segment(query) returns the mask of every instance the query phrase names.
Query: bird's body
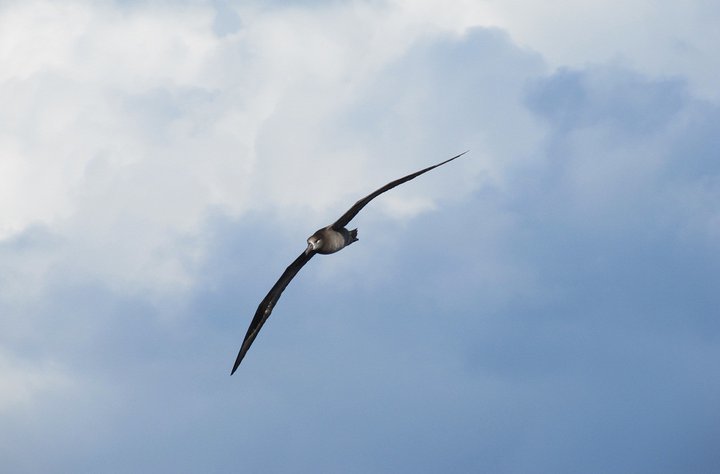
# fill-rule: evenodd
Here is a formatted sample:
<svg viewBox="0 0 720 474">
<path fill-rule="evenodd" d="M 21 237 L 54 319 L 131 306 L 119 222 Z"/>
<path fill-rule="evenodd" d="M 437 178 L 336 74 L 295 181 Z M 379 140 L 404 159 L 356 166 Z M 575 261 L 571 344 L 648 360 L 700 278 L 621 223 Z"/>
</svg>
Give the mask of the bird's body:
<svg viewBox="0 0 720 474">
<path fill-rule="evenodd" d="M 464 152 L 438 164 L 426 168 L 389 183 L 363 198 L 359 200 L 334 223 L 318 230 L 307 239 L 307 248 L 287 268 L 259 305 L 253 319 L 250 324 L 231 372 L 231 376 L 237 369 L 261 328 L 270 315 L 285 288 L 304 265 L 316 254 L 331 254 L 339 251 L 358 240 L 357 235 L 357 229 L 349 230 L 345 227 L 360 211 L 364 207 L 377 196 L 424 173 L 451 161 L 468 152 Z"/>
<path fill-rule="evenodd" d="M 358 240 L 357 235 L 357 228 L 350 231 L 343 227 L 336 230 L 330 226 L 320 229 L 308 238 L 308 247 L 306 253 L 314 252 L 321 254 L 332 254 L 344 248 L 354 242 Z"/>
</svg>

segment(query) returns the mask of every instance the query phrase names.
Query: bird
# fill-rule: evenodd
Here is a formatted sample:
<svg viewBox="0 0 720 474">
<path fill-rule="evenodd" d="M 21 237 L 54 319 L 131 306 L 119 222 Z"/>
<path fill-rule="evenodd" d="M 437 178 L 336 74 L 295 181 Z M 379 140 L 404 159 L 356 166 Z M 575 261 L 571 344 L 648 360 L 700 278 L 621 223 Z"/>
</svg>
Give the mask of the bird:
<svg viewBox="0 0 720 474">
<path fill-rule="evenodd" d="M 307 247 L 286 269 L 259 305 L 250 324 L 232 369 L 231 376 L 235 373 L 260 330 L 271 314 L 282 293 L 291 281 L 308 261 L 316 254 L 326 255 L 335 253 L 359 240 L 357 236 L 357 229 L 349 230 L 345 228 L 353 218 L 368 204 L 374 199 L 384 193 L 427 172 L 452 161 L 466 154 L 468 150 L 442 162 L 415 172 L 391 182 L 359 200 L 338 219 L 333 223 L 314 232 L 307 240 Z"/>
</svg>

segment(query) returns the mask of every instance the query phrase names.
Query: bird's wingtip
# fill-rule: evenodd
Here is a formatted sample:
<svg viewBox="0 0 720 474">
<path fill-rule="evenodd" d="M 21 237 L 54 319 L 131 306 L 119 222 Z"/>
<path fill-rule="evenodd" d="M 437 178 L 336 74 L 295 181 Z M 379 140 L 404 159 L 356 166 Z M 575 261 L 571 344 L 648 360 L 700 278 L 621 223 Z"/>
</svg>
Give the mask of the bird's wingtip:
<svg viewBox="0 0 720 474">
<path fill-rule="evenodd" d="M 242 359 L 243 358 L 239 355 L 234 364 L 230 374 L 231 376 L 235 373 L 239 366 Z"/>
<path fill-rule="evenodd" d="M 456 155 L 437 165 L 438 166 L 447 163 L 456 159 L 468 153 L 470 151 L 469 149 L 465 151 Z"/>
<path fill-rule="evenodd" d="M 458 154 L 454 156 L 448 160 L 446 162 L 454 160 L 468 153 L 470 151 L 469 149 L 464 151 L 463 152 Z"/>
</svg>

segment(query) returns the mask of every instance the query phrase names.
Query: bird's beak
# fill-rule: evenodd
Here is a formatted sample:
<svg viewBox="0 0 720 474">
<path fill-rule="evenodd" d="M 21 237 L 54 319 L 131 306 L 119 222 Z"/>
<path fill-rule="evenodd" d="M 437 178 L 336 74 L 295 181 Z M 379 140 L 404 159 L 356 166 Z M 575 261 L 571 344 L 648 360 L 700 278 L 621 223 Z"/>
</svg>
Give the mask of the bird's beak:
<svg viewBox="0 0 720 474">
<path fill-rule="evenodd" d="M 305 249 L 305 254 L 307 255 L 311 253 L 314 249 L 312 243 L 308 243 L 308 246 L 306 250 Z"/>
</svg>

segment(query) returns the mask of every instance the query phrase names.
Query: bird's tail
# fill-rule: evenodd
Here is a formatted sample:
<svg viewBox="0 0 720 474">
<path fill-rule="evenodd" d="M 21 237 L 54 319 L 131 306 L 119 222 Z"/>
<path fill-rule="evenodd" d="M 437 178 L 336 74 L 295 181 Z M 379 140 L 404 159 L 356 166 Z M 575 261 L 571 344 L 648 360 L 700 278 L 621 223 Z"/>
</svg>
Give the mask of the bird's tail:
<svg viewBox="0 0 720 474">
<path fill-rule="evenodd" d="M 358 231 L 357 228 L 349 231 L 350 241 L 349 243 L 351 243 L 359 240 L 357 236 Z"/>
</svg>

